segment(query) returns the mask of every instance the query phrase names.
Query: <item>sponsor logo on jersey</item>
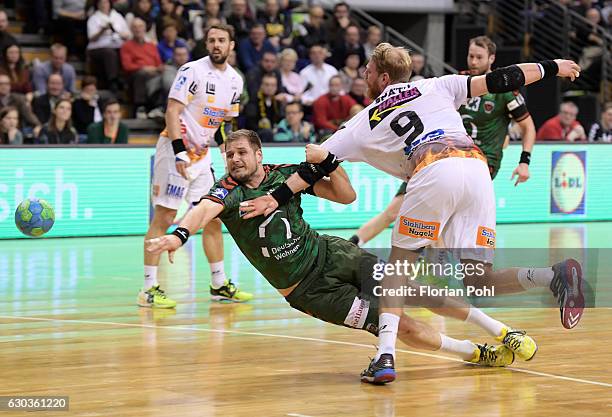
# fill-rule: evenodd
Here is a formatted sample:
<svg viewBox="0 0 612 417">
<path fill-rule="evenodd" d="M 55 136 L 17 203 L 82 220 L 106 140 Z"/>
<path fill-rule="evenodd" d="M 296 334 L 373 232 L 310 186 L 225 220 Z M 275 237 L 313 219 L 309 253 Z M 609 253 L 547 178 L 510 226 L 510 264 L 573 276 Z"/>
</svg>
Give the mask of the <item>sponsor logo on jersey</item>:
<svg viewBox="0 0 612 417">
<path fill-rule="evenodd" d="M 206 85 L 206 93 L 210 95 L 215 95 L 216 87 L 214 83 L 211 83 L 207 82 Z"/>
<path fill-rule="evenodd" d="M 381 101 L 376 100 L 378 104 L 372 107 L 369 111 L 369 123 L 372 130 L 394 110 L 402 107 L 409 102 L 421 96 L 421 92 L 415 87 L 409 89 L 401 90 L 395 95 L 390 96 L 386 94 L 387 98 Z M 394 91 L 399 89 L 390 89 Z"/>
<path fill-rule="evenodd" d="M 188 90 L 190 94 L 195 95 L 197 91 L 198 87 L 197 83 L 194 80 L 190 85 L 188 89 Z"/>
<path fill-rule="evenodd" d="M 437 130 L 429 132 L 421 137 L 411 142 L 410 145 L 404 148 L 405 153 L 410 160 L 412 155 L 417 147 L 426 143 L 427 143 L 442 139 L 445 137 L 445 131 L 441 129 L 437 129 Z"/>
<path fill-rule="evenodd" d="M 174 88 L 174 89 L 178 91 L 179 90 L 184 86 L 187 80 L 187 77 L 185 76 L 180 76 L 176 82 Z"/>
<path fill-rule="evenodd" d="M 229 194 L 229 191 L 223 188 L 215 188 L 217 189 L 213 190 L 210 194 L 215 197 L 222 200 Z"/>
<path fill-rule="evenodd" d="M 166 195 L 167 195 L 174 198 L 179 198 L 177 199 L 183 198 L 183 196 L 185 191 L 185 187 L 181 187 L 176 185 L 170 184 L 168 184 L 167 187 L 166 191 Z"/>
<path fill-rule="evenodd" d="M 478 228 L 476 240 L 476 245 L 491 248 L 495 248 L 495 230 L 483 226 L 479 226 Z"/>
<path fill-rule="evenodd" d="M 401 216 L 400 218 L 399 233 L 405 235 L 415 238 L 437 241 L 440 228 L 440 222 L 427 222 L 422 220 Z"/>
<path fill-rule="evenodd" d="M 222 123 L 227 112 L 225 109 L 213 107 L 205 107 L 202 112 L 203 116 L 200 120 L 200 125 L 207 128 L 218 128 Z"/>
<path fill-rule="evenodd" d="M 585 214 L 586 180 L 586 151 L 566 152 L 554 151 L 552 155 L 551 190 L 551 214 Z"/>
<path fill-rule="evenodd" d="M 359 297 L 355 297 L 352 305 L 343 323 L 349 327 L 361 329 L 364 325 L 369 310 L 370 302 L 364 299 L 360 299 Z"/>
<path fill-rule="evenodd" d="M 234 92 L 232 96 L 232 98 L 230 104 L 232 105 L 239 104 L 240 102 L 240 94 L 239 94 L 236 92 Z"/>
<path fill-rule="evenodd" d="M 489 100 L 485 101 L 483 106 L 485 113 L 489 114 L 492 113 L 495 107 L 495 103 L 492 101 L 487 101 Z"/>
</svg>

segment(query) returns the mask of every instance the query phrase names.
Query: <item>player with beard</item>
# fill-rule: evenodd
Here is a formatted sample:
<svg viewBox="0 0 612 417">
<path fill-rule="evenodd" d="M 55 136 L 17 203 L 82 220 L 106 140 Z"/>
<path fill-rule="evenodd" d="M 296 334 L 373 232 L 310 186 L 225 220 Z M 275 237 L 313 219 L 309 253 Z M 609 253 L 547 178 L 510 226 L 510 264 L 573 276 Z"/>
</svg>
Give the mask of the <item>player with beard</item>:
<svg viewBox="0 0 612 417">
<path fill-rule="evenodd" d="M 165 119 L 166 127 L 160 135 L 156 148 L 151 197 L 154 208 L 153 218 L 145 238 L 149 239 L 164 235 L 172 223 L 183 199 L 190 204 L 197 203 L 215 182 L 209 149 L 213 141 L 217 142 L 224 157 L 223 137 L 230 133 L 232 118 L 239 115 L 239 99 L 243 89 L 243 79 L 226 61 L 234 46 L 234 29 L 227 25 L 212 25 L 207 31 L 204 38 L 209 56 L 180 66 L 170 91 Z M 220 221 L 212 221 L 205 229 L 203 235 L 203 247 L 209 262 L 211 273 L 210 293 L 213 300 L 218 301 L 244 302 L 252 298 L 251 294 L 241 291 L 225 275 L 223 260 L 223 242 Z M 175 308 L 176 302 L 167 297 L 157 281 L 159 257 L 145 250 L 144 257 L 145 283 L 138 296 L 138 305 L 142 307 Z"/>
<path fill-rule="evenodd" d="M 470 98 L 487 94 L 510 92 L 544 78 L 565 77 L 573 80 L 580 75 L 580 68 L 574 61 L 562 59 L 512 65 L 479 76 L 451 75 L 408 83 L 411 73 L 411 59 L 406 49 L 383 43 L 376 47 L 366 67 L 365 77 L 373 103 L 354 117 L 320 146 L 309 145 L 307 161 L 316 164 L 322 161 L 362 161 L 407 182 L 407 189 L 393 231 L 389 264 L 405 261 L 415 264 L 422 249 L 443 242 L 445 247 L 455 249 L 454 255 L 466 266 L 485 273 L 474 274 L 467 272 L 463 284 L 475 288 L 494 287 L 496 295 L 523 292 L 533 288 L 548 288 L 559 304 L 562 326 L 569 329 L 575 327 L 582 317 L 585 305 L 581 264 L 575 260 L 568 259 L 551 267 L 537 268 L 529 267 L 494 270 L 492 263 L 495 245 L 496 208 L 493 187 L 485 157 L 467 134 L 457 109 Z M 395 380 L 394 359 L 398 325 L 403 314 L 403 306 L 413 304 L 408 296 L 399 303 L 396 297 L 381 297 L 378 352 L 361 376 L 363 382 L 383 383 Z M 470 309 L 463 318 L 466 322 L 479 324 L 523 360 L 531 360 L 537 351 L 537 345 L 530 337 L 487 317 L 479 309 Z M 245 219 L 269 214 L 289 201 L 294 193 L 307 188 L 310 184 L 305 177 L 295 174 L 269 195 L 247 203 Z M 383 279 L 383 286 L 391 290 L 403 286 L 408 278 L 396 273 Z"/>
</svg>

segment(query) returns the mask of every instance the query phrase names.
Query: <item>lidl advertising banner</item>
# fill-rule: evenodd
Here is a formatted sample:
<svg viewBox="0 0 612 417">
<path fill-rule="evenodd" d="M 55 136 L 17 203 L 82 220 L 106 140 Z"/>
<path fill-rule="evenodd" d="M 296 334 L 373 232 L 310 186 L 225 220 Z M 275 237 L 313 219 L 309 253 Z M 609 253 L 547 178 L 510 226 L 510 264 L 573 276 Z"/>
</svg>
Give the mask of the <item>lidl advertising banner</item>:
<svg viewBox="0 0 612 417">
<path fill-rule="evenodd" d="M 0 239 L 24 237 L 15 227 L 14 218 L 15 207 L 27 197 L 45 198 L 55 209 L 56 217 L 54 228 L 45 236 L 95 236 L 145 234 L 149 219 L 151 158 L 155 148 L 90 147 L 58 148 L 0 148 Z M 609 184 L 609 162 L 612 158 L 612 145 L 548 145 L 536 144 L 530 168 L 531 176 L 528 182 L 515 186 L 510 177 L 519 160 L 521 149 L 520 145 L 512 145 L 505 151 L 502 166 L 494 183 L 495 187 L 498 223 L 588 221 L 612 220 L 612 194 Z M 343 163 L 358 196 L 353 204 L 343 205 L 308 196 L 302 199 L 306 219 L 317 229 L 356 228 L 384 209 L 394 196 L 401 182 L 363 163 Z M 298 163 L 304 159 L 304 149 L 300 147 L 268 147 L 263 149 L 266 163 Z M 224 169 L 218 149 L 212 149 L 214 167 L 218 177 Z"/>
</svg>

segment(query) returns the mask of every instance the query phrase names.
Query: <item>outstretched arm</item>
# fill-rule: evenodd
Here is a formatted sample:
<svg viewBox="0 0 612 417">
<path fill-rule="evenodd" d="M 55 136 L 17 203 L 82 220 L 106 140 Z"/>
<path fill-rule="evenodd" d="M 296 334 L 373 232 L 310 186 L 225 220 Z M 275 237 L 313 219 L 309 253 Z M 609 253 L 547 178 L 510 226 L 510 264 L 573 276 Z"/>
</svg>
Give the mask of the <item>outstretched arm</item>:
<svg viewBox="0 0 612 417">
<path fill-rule="evenodd" d="M 207 199 L 202 199 L 199 204 L 191 209 L 183 219 L 176 230 L 171 234 L 145 241 L 147 251 L 156 254 L 160 254 L 168 250 L 169 261 L 173 264 L 174 256 L 174 252 L 184 244 L 191 234 L 195 233 L 201 228 L 203 228 L 219 214 L 223 211 L 224 206 Z"/>
</svg>

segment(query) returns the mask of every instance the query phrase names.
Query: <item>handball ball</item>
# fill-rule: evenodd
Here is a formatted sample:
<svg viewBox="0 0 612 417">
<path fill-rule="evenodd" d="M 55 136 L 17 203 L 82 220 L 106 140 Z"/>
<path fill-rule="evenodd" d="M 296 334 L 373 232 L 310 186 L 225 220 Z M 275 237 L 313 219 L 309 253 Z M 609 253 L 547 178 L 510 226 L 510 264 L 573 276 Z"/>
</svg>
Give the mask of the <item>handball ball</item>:
<svg viewBox="0 0 612 417">
<path fill-rule="evenodd" d="M 15 212 L 15 222 L 18 229 L 25 235 L 35 237 L 39 237 L 46 233 L 52 228 L 55 218 L 54 208 L 45 200 L 31 198 L 33 199 L 27 199 L 20 203 Z"/>
</svg>

